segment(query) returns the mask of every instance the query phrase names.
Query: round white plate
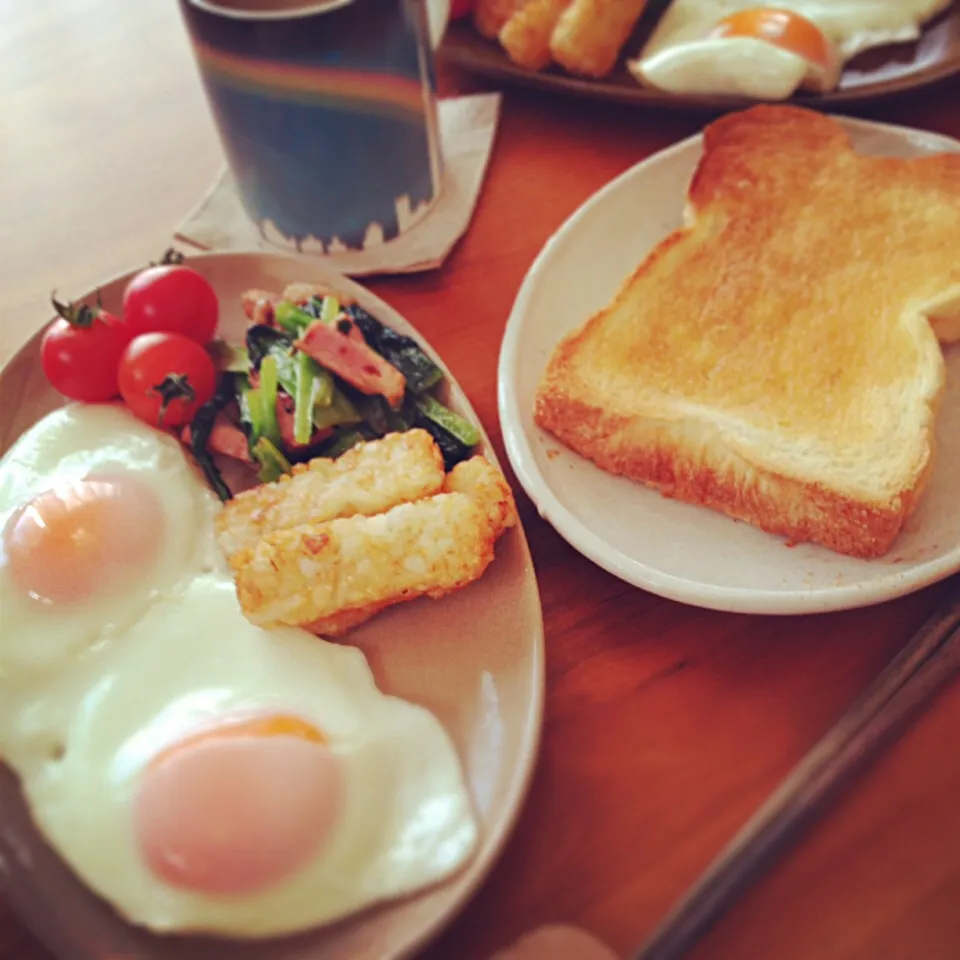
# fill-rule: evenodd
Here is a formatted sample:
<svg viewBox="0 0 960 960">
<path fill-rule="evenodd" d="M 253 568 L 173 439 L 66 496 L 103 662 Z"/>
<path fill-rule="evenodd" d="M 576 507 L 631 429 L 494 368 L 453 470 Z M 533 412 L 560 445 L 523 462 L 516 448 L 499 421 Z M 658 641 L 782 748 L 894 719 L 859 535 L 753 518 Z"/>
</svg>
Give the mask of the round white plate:
<svg viewBox="0 0 960 960">
<path fill-rule="evenodd" d="M 656 492 L 608 474 L 568 450 L 534 424 L 532 413 L 537 384 L 559 339 L 611 300 L 622 281 L 658 242 L 680 225 L 687 186 L 702 153 L 700 134 L 654 156 L 623 174 L 587 201 L 546 244 L 523 283 L 507 326 L 499 362 L 499 408 L 508 455 L 522 484 L 543 515 L 574 548 L 621 579 L 665 597 L 712 609 L 769 614 L 820 612 L 874 604 L 918 589 L 960 570 L 960 420 L 960 346 L 947 351 L 948 385 L 938 423 L 939 450 L 933 476 L 924 500 L 886 557 L 870 561 L 854 560 L 810 543 L 791 547 L 782 539 L 704 508 L 671 501 Z M 926 132 L 841 118 L 859 152 L 905 157 L 960 150 L 959 142 Z"/>
</svg>

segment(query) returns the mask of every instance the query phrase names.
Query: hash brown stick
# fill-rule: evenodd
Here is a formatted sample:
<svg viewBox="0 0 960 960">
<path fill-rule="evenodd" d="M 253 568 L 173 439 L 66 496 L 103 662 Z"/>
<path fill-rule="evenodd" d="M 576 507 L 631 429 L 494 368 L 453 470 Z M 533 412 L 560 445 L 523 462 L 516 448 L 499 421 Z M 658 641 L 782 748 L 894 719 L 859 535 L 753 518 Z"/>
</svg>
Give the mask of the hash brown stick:
<svg viewBox="0 0 960 960">
<path fill-rule="evenodd" d="M 495 539 L 499 538 L 504 531 L 518 523 L 516 507 L 512 492 L 500 470 L 491 464 L 483 456 L 475 456 L 468 460 L 457 464 L 444 480 L 443 492 L 463 492 L 476 501 L 486 515 Z"/>
<path fill-rule="evenodd" d="M 418 429 L 386 435 L 382 440 L 358 445 L 334 460 L 318 457 L 306 464 L 295 465 L 292 475 L 237 494 L 216 517 L 216 529 L 220 547 L 228 559 L 243 549 L 251 547 L 261 538 L 271 532 L 353 515 L 372 515 L 383 512 L 400 503 L 422 499 L 439 492 L 445 482 L 442 456 L 434 440 L 426 431 Z"/>
<path fill-rule="evenodd" d="M 514 14 L 503 27 L 499 35 L 500 42 L 512 60 L 519 65 L 532 70 L 541 70 L 551 63 L 550 40 L 558 21 L 572 0 L 533 0 Z"/>
<path fill-rule="evenodd" d="M 324 618 L 362 613 L 426 595 L 436 598 L 478 580 L 494 557 L 494 531 L 481 505 L 465 493 L 453 492 L 398 506 L 376 517 L 358 515 L 269 533 L 253 547 L 240 552 L 232 560 L 240 604 L 250 622 L 263 626 L 287 625 L 311 627 Z"/>
<path fill-rule="evenodd" d="M 458 492 L 471 496 L 484 513 L 494 540 L 498 539 L 506 529 L 515 525 L 518 521 L 515 503 L 512 492 L 501 472 L 481 456 L 476 456 L 457 465 L 443 480 L 443 493 Z M 321 618 L 304 626 L 319 635 L 332 638 L 341 636 L 374 616 L 390 604 L 386 602 L 377 602 Z"/>
<path fill-rule="evenodd" d="M 620 52 L 642 15 L 648 0 L 574 0 L 560 18 L 550 40 L 550 49 L 553 59 L 571 73 L 599 79 L 609 74 L 616 64 Z"/>
<path fill-rule="evenodd" d="M 477 30 L 485 37 L 492 40 L 497 38 L 502 28 L 513 15 L 530 0 L 478 0 L 474 13 L 474 24 Z"/>
</svg>

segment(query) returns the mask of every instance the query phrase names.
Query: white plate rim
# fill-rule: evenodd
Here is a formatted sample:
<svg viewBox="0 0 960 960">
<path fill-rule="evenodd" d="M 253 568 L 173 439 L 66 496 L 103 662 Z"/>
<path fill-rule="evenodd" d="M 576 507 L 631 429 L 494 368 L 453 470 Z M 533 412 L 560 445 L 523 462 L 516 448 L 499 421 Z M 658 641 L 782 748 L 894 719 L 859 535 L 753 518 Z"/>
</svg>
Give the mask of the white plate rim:
<svg viewBox="0 0 960 960">
<path fill-rule="evenodd" d="M 454 900 L 403 942 L 384 955 L 384 960 L 407 960 L 427 947 L 456 921 L 460 914 L 478 895 L 509 844 L 525 806 L 539 762 L 545 716 L 546 692 L 546 650 L 544 621 L 538 580 L 525 529 L 519 524 L 523 551 L 535 590 L 537 616 L 531 661 L 532 696 L 525 709 L 529 724 L 524 740 L 521 762 L 511 775 L 510 797 L 498 828 L 493 835 L 486 834 L 474 857 L 464 865 L 464 870 L 475 872 L 468 887 Z M 253 249 L 220 251 L 182 250 L 174 245 L 173 250 L 184 255 L 187 265 L 200 261 L 245 259 L 301 262 L 317 279 L 352 294 L 379 319 L 414 339 L 443 371 L 446 382 L 458 392 L 457 406 L 479 429 L 485 456 L 502 469 L 489 435 L 467 394 L 431 343 L 405 316 L 366 286 L 317 258 L 282 250 L 266 251 Z M 3 899 L 18 918 L 45 947 L 60 955 L 42 918 L 33 910 L 26 910 L 16 895 Z M 42 326 L 28 334 L 0 365 L 0 378 L 35 348 L 49 319 Z M 90 288 L 88 293 L 75 299 L 77 303 L 91 301 L 96 291 L 131 278 L 143 266 L 119 270 Z M 433 886 L 417 893 L 377 905 L 388 907 L 431 892 Z M 315 935 L 331 924 L 303 931 L 296 936 Z M 358 920 L 365 910 L 345 919 Z M 459 872 L 444 882 L 456 882 Z M 0 894 L 8 884 L 4 880 L 0 885 Z M 284 938 L 275 938 L 265 943 L 279 942 Z"/>
<path fill-rule="evenodd" d="M 867 585 L 855 582 L 801 592 L 793 590 L 756 590 L 691 581 L 666 573 L 619 552 L 564 507 L 539 468 L 524 426 L 524 417 L 517 391 L 518 370 L 522 357 L 520 347 L 525 315 L 540 276 L 548 270 L 553 250 L 612 195 L 645 172 L 652 165 L 666 163 L 702 145 L 703 131 L 649 156 L 608 182 L 590 197 L 550 236 L 524 277 L 505 327 L 498 363 L 498 407 L 506 452 L 517 478 L 543 518 L 577 551 L 617 578 L 663 598 L 716 611 L 765 615 L 789 615 L 823 613 L 874 605 L 920 590 L 960 571 L 960 546 L 935 561 L 870 581 Z M 916 128 L 837 115 L 833 117 L 848 131 L 879 132 L 903 138 L 918 137 L 941 144 L 944 150 L 960 152 L 960 139 Z"/>
</svg>

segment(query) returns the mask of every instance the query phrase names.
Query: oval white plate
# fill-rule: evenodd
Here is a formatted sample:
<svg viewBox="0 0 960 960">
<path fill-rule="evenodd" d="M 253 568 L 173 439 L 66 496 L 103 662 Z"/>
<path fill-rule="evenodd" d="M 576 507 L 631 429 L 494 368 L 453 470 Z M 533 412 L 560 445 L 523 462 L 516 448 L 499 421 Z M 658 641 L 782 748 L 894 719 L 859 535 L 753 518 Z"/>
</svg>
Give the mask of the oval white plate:
<svg viewBox="0 0 960 960">
<path fill-rule="evenodd" d="M 480 581 L 440 601 L 420 600 L 390 609 L 343 639 L 363 650 L 382 690 L 425 706 L 441 720 L 456 745 L 481 826 L 481 838 L 476 855 L 462 871 L 448 881 L 412 897 L 366 911 L 334 925 L 285 940 L 247 944 L 197 938 L 157 937 L 128 925 L 78 881 L 32 826 L 15 777 L 0 761 L 0 892 L 54 954 L 66 960 L 103 960 L 108 957 L 142 960 L 392 960 L 409 956 L 454 916 L 483 880 L 503 846 L 523 801 L 534 765 L 541 726 L 544 685 L 543 626 L 536 580 L 524 532 L 517 526 L 497 544 L 496 558 Z M 250 288 L 275 290 L 295 281 L 326 282 L 351 294 L 379 320 L 418 340 L 442 367 L 442 362 L 405 319 L 370 292 L 317 261 L 280 254 L 234 253 L 191 256 L 187 262 L 211 281 L 221 301 L 220 335 L 237 342 L 247 326 L 240 304 L 240 291 Z M 48 385 L 39 366 L 39 333 L 11 360 L 0 375 L 0 454 L 32 423 L 64 402 Z M 475 424 L 480 420 L 447 368 L 446 401 Z M 104 307 L 119 311 L 129 273 L 101 286 Z M 497 462 L 487 435 L 482 435 L 482 453 Z"/>
<path fill-rule="evenodd" d="M 532 414 L 536 386 L 559 339 L 610 300 L 623 280 L 658 242 L 680 225 L 687 186 L 701 155 L 702 138 L 699 134 L 633 167 L 587 201 L 546 244 L 522 285 L 506 329 L 499 362 L 499 407 L 507 452 L 520 481 L 543 515 L 575 549 L 621 579 L 667 598 L 714 609 L 769 614 L 820 612 L 874 604 L 921 588 L 960 569 L 960 499 L 953 490 L 960 485 L 960 346 L 947 351 L 948 387 L 938 422 L 939 450 L 931 485 L 920 507 L 886 557 L 871 561 L 855 560 L 811 544 L 790 547 L 781 539 L 707 509 L 665 499 L 656 492 L 603 472 L 536 427 Z M 859 152 L 907 157 L 960 149 L 958 141 L 915 130 L 840 118 Z"/>
</svg>

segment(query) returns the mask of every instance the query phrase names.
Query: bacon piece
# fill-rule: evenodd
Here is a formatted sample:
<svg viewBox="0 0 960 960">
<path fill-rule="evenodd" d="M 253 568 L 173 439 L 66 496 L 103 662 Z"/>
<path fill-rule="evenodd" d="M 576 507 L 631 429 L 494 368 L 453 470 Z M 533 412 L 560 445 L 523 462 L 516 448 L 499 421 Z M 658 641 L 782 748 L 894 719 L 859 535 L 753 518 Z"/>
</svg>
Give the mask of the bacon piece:
<svg viewBox="0 0 960 960">
<path fill-rule="evenodd" d="M 402 401 L 406 384 L 404 376 L 392 365 L 373 350 L 364 342 L 340 331 L 335 327 L 316 322 L 310 325 L 295 345 L 323 366 L 362 392 L 369 395 L 383 395 L 395 408 Z"/>
<path fill-rule="evenodd" d="M 341 315 L 341 317 L 336 323 L 337 330 L 351 339 L 357 340 L 362 343 L 367 343 L 362 332 L 355 322 L 353 322 L 348 316 Z"/>
<path fill-rule="evenodd" d="M 227 456 L 237 460 L 252 463 L 247 438 L 242 429 L 229 421 L 222 413 L 218 413 L 216 417 L 208 439 L 207 446 L 209 451 Z M 181 441 L 189 446 L 191 442 L 191 432 L 189 424 L 182 429 L 180 436 Z"/>
</svg>

